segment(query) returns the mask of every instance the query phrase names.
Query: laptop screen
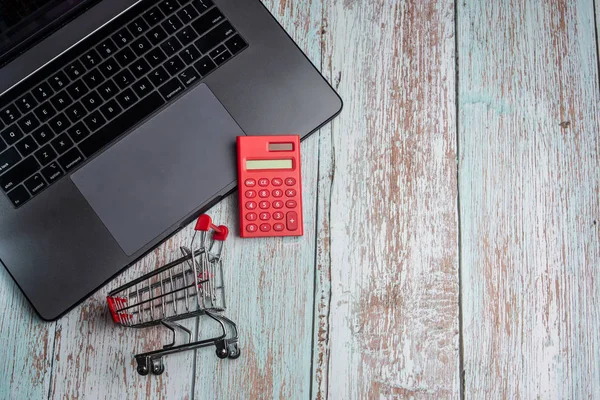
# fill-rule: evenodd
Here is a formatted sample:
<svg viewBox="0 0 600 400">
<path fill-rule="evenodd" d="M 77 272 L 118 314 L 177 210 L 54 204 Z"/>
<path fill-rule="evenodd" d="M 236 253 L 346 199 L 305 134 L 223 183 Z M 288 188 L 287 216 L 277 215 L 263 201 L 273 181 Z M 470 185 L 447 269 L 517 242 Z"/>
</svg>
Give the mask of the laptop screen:
<svg viewBox="0 0 600 400">
<path fill-rule="evenodd" d="M 48 33 L 66 19 L 84 6 L 92 3 L 97 0 L 0 0 L 0 65 L 7 61 L 7 57 L 12 56 L 32 44 L 35 38 Z"/>
</svg>

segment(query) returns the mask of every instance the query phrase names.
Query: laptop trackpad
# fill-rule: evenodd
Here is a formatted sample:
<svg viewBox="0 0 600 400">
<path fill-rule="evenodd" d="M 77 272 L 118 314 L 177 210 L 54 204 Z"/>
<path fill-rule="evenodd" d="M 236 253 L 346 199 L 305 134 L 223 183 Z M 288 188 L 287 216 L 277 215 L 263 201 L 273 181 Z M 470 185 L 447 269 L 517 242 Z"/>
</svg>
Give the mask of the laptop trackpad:
<svg viewBox="0 0 600 400">
<path fill-rule="evenodd" d="M 130 256 L 179 221 L 207 202 L 236 179 L 236 162 L 235 149 L 236 137 L 245 134 L 206 85 L 203 83 L 131 133 L 100 156 L 71 176 L 72 180 L 117 241 L 126 254 Z"/>
</svg>

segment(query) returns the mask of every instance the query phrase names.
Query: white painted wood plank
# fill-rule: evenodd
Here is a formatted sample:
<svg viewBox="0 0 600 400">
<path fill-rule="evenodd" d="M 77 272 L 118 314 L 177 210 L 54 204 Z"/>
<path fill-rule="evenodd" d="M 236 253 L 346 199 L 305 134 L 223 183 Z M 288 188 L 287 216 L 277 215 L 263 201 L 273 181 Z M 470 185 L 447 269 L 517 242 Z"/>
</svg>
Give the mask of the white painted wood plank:
<svg viewBox="0 0 600 400">
<path fill-rule="evenodd" d="M 0 315 L 0 343 L 2 343 L 2 359 L 0 363 L 0 399 L 38 399 L 47 398 L 50 379 L 51 356 L 53 352 L 55 323 L 44 323 L 35 313 L 4 267 L 0 263 L 0 303 L 3 309 Z"/>
<path fill-rule="evenodd" d="M 600 290 L 599 282 L 600 250 L 600 127 L 598 67 L 592 0 L 539 3 L 506 0 L 490 2 L 462 1 L 458 3 L 460 86 L 460 191 L 462 239 L 462 282 L 463 292 L 465 393 L 475 398 L 595 398 L 600 392 Z"/>
<path fill-rule="evenodd" d="M 302 143 L 303 195 L 305 234 L 302 238 L 277 238 L 242 240 L 238 236 L 238 217 L 237 194 L 233 195 L 211 211 L 215 219 L 227 221 L 235 233 L 226 249 L 226 278 L 229 296 L 229 309 L 226 314 L 240 325 L 242 356 L 236 360 L 218 360 L 212 350 L 198 350 L 195 387 L 195 399 L 308 398 L 310 393 L 311 377 L 312 338 L 315 249 L 315 231 L 318 160 L 318 138 L 317 133 Z M 322 14 L 321 0 L 286 1 L 282 0 L 268 0 L 263 2 L 316 65 L 320 65 L 320 29 Z M 205 335 L 212 327 L 201 324 L 200 335 Z"/>
<path fill-rule="evenodd" d="M 332 123 L 330 136 L 321 135 L 320 211 L 318 262 L 320 285 L 317 290 L 316 321 L 318 332 L 314 397 L 337 399 L 380 398 L 455 398 L 459 396 L 458 255 L 455 107 L 454 32 L 453 5 L 452 1 L 373 1 L 369 2 L 334 0 L 325 3 L 324 50 L 324 72 L 338 87 L 346 106 L 340 117 Z"/>
</svg>

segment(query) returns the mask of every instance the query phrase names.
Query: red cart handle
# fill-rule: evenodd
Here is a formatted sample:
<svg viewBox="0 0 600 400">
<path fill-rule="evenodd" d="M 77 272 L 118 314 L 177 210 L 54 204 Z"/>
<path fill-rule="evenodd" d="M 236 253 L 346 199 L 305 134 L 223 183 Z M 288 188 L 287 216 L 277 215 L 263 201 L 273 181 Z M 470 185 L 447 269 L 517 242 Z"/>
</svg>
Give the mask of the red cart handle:
<svg viewBox="0 0 600 400">
<path fill-rule="evenodd" d="M 208 232 L 211 228 L 214 232 L 213 239 L 219 241 L 225 241 L 227 238 L 229 233 L 229 229 L 223 225 L 217 226 L 213 224 L 210 216 L 203 214 L 198 219 L 195 228 L 196 231 Z"/>
</svg>

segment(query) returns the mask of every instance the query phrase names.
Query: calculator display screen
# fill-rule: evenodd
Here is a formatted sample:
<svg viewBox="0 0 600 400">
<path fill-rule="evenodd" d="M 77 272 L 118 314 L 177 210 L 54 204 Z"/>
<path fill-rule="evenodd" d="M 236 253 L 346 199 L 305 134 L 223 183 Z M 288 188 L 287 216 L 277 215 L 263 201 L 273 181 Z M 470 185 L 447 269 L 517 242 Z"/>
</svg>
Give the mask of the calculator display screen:
<svg viewBox="0 0 600 400">
<path fill-rule="evenodd" d="M 246 160 L 246 170 L 271 170 L 275 169 L 280 170 L 289 170 L 293 168 L 293 164 L 291 159 L 283 159 L 279 160 Z"/>
</svg>

